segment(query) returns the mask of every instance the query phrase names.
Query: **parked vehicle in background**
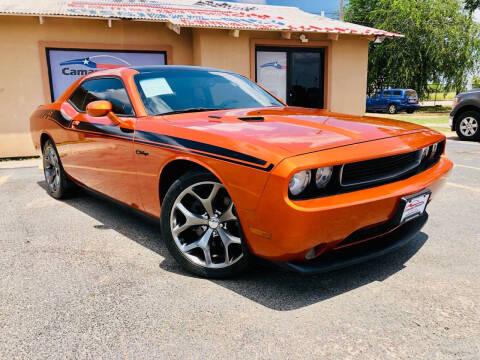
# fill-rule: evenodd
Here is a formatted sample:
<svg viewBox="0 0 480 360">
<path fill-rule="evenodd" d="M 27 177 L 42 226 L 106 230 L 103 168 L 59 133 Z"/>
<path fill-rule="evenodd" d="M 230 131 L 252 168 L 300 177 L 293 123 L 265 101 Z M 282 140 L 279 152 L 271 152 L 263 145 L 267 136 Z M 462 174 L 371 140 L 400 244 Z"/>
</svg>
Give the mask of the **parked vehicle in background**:
<svg viewBox="0 0 480 360">
<path fill-rule="evenodd" d="M 450 117 L 449 124 L 452 131 L 456 131 L 461 140 L 467 140 L 476 141 L 480 140 L 480 89 L 475 89 L 457 95 L 454 100 Z"/>
<path fill-rule="evenodd" d="M 388 90 L 378 91 L 371 97 L 367 99 L 366 105 L 367 111 L 375 112 L 378 111 L 387 112 L 391 114 L 394 114 L 401 111 L 405 111 L 410 114 L 419 109 L 418 97 L 416 91 L 411 89 L 390 89 Z"/>
</svg>

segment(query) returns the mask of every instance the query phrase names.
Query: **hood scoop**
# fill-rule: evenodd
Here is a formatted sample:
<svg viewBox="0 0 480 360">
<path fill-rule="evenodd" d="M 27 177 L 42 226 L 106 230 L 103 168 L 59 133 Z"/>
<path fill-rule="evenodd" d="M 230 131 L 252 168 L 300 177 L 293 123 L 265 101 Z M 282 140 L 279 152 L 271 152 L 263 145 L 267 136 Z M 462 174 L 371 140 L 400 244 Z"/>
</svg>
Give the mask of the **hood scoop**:
<svg viewBox="0 0 480 360">
<path fill-rule="evenodd" d="M 262 122 L 264 121 L 264 117 L 262 116 L 246 116 L 244 117 L 238 117 L 238 119 L 243 121 L 250 122 Z"/>
</svg>

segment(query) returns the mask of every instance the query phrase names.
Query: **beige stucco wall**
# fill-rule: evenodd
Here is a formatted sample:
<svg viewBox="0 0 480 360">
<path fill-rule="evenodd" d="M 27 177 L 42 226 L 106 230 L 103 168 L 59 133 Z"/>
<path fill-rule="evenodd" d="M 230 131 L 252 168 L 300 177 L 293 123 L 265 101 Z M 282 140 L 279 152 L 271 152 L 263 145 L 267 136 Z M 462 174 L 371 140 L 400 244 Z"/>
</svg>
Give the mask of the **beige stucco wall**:
<svg viewBox="0 0 480 360">
<path fill-rule="evenodd" d="M 40 24 L 38 17 L 26 17 L 0 16 L 0 108 L 4 110 L 0 114 L 0 158 L 5 157 L 36 155 L 29 135 L 29 118 L 31 114 L 38 105 L 45 103 L 45 97 L 42 80 L 42 69 L 40 60 L 39 41 L 46 41 L 129 45 L 136 46 L 140 45 L 173 46 L 172 63 L 192 65 L 192 38 L 190 29 L 182 29 L 181 37 L 170 30 L 162 23 L 157 23 L 122 21 L 113 21 L 110 29 L 106 21 L 82 19 L 44 18 L 44 24 Z"/>
<path fill-rule="evenodd" d="M 38 17 L 8 16 L 0 16 L 0 106 L 3 110 L 0 114 L 0 158 L 7 157 L 35 155 L 29 132 L 29 117 L 36 107 L 45 102 L 45 98 L 42 74 L 43 70 L 40 59 L 39 42 L 96 43 L 101 48 L 106 45 L 143 46 L 169 46 L 173 49 L 169 63 L 217 67 L 231 70 L 252 78 L 252 52 L 254 39 L 269 39 L 277 45 L 283 41 L 279 32 L 251 32 L 241 31 L 238 38 L 231 37 L 228 30 L 192 29 L 182 28 L 180 36 L 170 30 L 162 23 L 137 22 L 133 21 L 113 21 L 110 29 L 106 21 L 85 19 L 44 18 L 44 24 L 40 24 Z M 328 45 L 327 108 L 332 111 L 356 114 L 364 114 L 368 55 L 368 40 L 357 36 L 342 36 L 337 40 L 329 40 L 325 34 L 308 34 L 311 44 L 317 41 Z M 301 45 L 297 34 L 292 37 L 291 43 Z"/>
<path fill-rule="evenodd" d="M 195 65 L 202 66 L 209 66 L 234 71 L 245 76 L 250 77 L 250 38 L 253 33 L 244 31 L 240 33 L 238 38 L 232 37 L 227 30 L 199 29 L 193 29 L 193 61 Z"/>
<path fill-rule="evenodd" d="M 369 42 L 367 39 L 353 36 L 340 36 L 339 40 L 331 42 L 331 57 L 329 73 L 330 85 L 330 91 L 329 102 L 331 111 L 359 115 L 365 113 L 366 103 L 367 82 L 368 60 L 368 50 Z"/>
</svg>

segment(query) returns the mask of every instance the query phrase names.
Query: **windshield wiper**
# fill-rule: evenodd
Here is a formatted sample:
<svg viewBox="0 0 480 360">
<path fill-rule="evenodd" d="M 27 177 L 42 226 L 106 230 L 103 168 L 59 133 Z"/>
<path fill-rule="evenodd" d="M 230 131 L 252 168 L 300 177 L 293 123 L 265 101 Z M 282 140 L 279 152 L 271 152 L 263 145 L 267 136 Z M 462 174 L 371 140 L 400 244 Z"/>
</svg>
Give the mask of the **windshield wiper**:
<svg viewBox="0 0 480 360">
<path fill-rule="evenodd" d="M 179 110 L 175 110 L 159 114 L 160 115 L 167 115 L 184 113 L 197 112 L 213 111 L 218 110 L 222 110 L 224 109 L 214 108 L 208 108 L 202 107 L 199 107 L 195 108 L 190 108 Z"/>
</svg>

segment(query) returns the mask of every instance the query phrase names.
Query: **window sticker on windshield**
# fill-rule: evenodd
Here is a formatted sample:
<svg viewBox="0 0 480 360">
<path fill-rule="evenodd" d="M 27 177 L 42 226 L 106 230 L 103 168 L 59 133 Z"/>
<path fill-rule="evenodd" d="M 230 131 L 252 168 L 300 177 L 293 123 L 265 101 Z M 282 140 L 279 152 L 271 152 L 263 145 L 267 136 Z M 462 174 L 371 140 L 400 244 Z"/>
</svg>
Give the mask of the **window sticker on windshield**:
<svg viewBox="0 0 480 360">
<path fill-rule="evenodd" d="M 162 95 L 169 95 L 174 93 L 165 78 L 152 78 L 150 79 L 144 79 L 140 80 L 140 85 L 146 97 L 148 98 Z"/>
</svg>

